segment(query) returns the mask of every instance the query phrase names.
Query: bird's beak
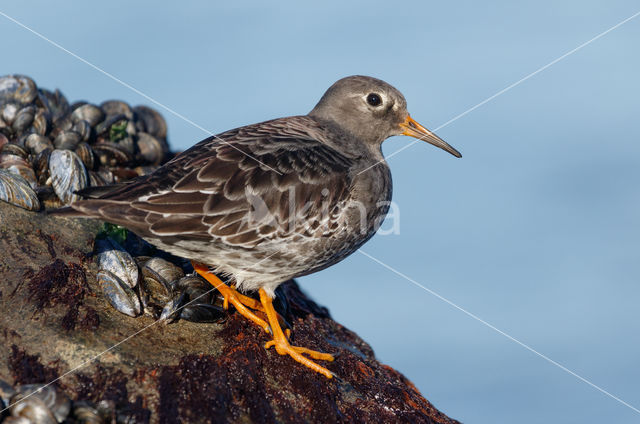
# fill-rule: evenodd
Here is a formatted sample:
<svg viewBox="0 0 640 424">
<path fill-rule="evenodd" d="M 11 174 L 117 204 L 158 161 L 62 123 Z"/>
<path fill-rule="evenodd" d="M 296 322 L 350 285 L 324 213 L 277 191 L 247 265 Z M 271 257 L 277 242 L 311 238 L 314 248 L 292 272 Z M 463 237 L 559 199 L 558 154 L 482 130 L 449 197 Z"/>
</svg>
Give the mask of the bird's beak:
<svg viewBox="0 0 640 424">
<path fill-rule="evenodd" d="M 404 130 L 402 134 L 416 138 L 427 142 L 446 151 L 459 158 L 463 156 L 458 151 L 435 134 L 424 127 L 408 115 L 404 122 L 399 125 Z"/>
</svg>

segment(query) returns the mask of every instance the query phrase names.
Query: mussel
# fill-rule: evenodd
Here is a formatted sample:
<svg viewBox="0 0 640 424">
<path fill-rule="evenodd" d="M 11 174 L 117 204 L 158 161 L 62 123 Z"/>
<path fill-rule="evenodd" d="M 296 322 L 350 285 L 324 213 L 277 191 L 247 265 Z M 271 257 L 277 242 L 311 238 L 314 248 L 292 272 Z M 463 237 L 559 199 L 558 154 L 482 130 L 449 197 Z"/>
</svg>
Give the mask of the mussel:
<svg viewBox="0 0 640 424">
<path fill-rule="evenodd" d="M 24 178 L 9 171 L 8 170 L 0 169 L 0 200 L 2 200 L 28 210 L 40 210 L 40 203 L 38 197 L 35 192 Z"/>
<path fill-rule="evenodd" d="M 69 150 L 64 150 L 56 149 L 51 152 L 49 159 L 49 168 L 51 184 L 56 194 L 64 204 L 68 204 L 81 198 L 76 192 L 87 187 L 88 181 L 88 176 L 84 164 L 77 154 Z"/>
<path fill-rule="evenodd" d="M 61 391 L 57 390 L 54 385 L 32 384 L 26 384 L 17 387 L 15 396 L 13 397 L 12 402 L 17 402 L 23 399 L 21 402 L 29 402 L 30 399 L 38 399 L 42 401 L 46 407 L 54 417 L 57 422 L 63 422 L 67 417 L 71 409 L 71 402 L 68 396 Z"/>
<path fill-rule="evenodd" d="M 47 406 L 43 400 L 36 396 L 30 396 L 25 393 L 18 393 L 12 397 L 9 411 L 12 416 L 18 418 L 28 419 L 29 422 L 41 424 L 57 424 L 57 420 L 51 410 Z"/>
<path fill-rule="evenodd" d="M 21 75 L 7 75 L 9 76 L 0 77 L 0 103 L 14 102 L 20 104 L 26 105 L 31 103 L 37 97 L 37 88 L 35 82 L 28 77 Z"/>
<path fill-rule="evenodd" d="M 138 285 L 139 277 L 139 273 L 138 266 L 134 258 L 114 241 L 110 239 L 101 239 L 97 245 L 99 252 L 96 257 L 97 263 L 100 270 L 108 271 L 117 277 L 130 288 L 134 288 Z"/>
<path fill-rule="evenodd" d="M 127 315 L 134 317 L 138 316 L 141 312 L 141 305 L 136 292 L 119 278 L 111 272 L 104 270 L 100 270 L 97 274 L 97 280 L 103 292 L 109 301 L 116 310 Z"/>
<path fill-rule="evenodd" d="M 49 138 L 37 133 L 33 133 L 29 134 L 25 140 L 25 147 L 34 155 L 40 154 L 43 150 L 48 149 L 52 150 L 55 148 Z"/>
<path fill-rule="evenodd" d="M 94 105 L 90 104 L 84 104 L 76 108 L 75 108 L 71 114 L 71 119 L 75 122 L 86 121 L 90 127 L 95 127 L 99 123 L 104 120 L 105 114 L 102 109 Z"/>
</svg>

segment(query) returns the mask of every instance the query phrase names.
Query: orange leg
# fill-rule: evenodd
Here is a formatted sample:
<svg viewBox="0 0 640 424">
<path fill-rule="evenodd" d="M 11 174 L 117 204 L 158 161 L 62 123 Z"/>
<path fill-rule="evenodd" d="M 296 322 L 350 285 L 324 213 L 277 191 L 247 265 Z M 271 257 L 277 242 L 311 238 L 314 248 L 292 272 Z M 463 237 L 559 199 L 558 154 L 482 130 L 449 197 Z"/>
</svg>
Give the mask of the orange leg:
<svg viewBox="0 0 640 424">
<path fill-rule="evenodd" d="M 314 359 L 331 361 L 335 360 L 331 354 L 314 351 L 303 347 L 299 347 L 290 345 L 287 339 L 288 334 L 283 333 L 278 320 L 278 316 L 272 304 L 272 298 L 261 288 L 259 291 L 260 299 L 270 324 L 273 334 L 273 339 L 265 344 L 265 349 L 275 345 L 277 353 L 281 355 L 289 355 L 296 361 L 315 371 L 324 375 L 328 378 L 333 378 L 333 373 L 327 369 L 319 365 L 302 355 L 303 353 L 308 355 Z"/>
<path fill-rule="evenodd" d="M 195 271 L 216 288 L 224 297 L 224 308 L 228 309 L 228 303 L 231 303 L 241 315 L 252 321 L 264 329 L 268 333 L 272 332 L 270 330 L 269 324 L 249 310 L 247 307 L 261 310 L 263 309 L 259 302 L 256 300 L 241 294 L 234 289 L 229 287 L 225 284 L 216 276 L 210 272 L 207 266 L 195 262 L 191 262 Z"/>
<path fill-rule="evenodd" d="M 240 301 L 244 305 L 250 308 L 261 312 L 266 314 L 265 310 L 259 301 L 250 297 L 238 292 L 233 286 L 229 289 L 234 291 L 235 295 Z M 281 326 L 284 326 L 286 321 L 279 313 L 277 313 L 278 319 Z M 228 309 L 228 302 L 226 296 L 223 305 L 224 309 Z M 291 331 L 286 328 L 285 333 L 286 337 L 289 338 Z"/>
<path fill-rule="evenodd" d="M 257 300 L 242 294 L 242 293 L 239 292 L 233 287 L 230 289 L 233 290 L 240 301 L 246 306 L 252 309 L 257 310 L 264 312 L 264 310 L 260 302 Z"/>
</svg>

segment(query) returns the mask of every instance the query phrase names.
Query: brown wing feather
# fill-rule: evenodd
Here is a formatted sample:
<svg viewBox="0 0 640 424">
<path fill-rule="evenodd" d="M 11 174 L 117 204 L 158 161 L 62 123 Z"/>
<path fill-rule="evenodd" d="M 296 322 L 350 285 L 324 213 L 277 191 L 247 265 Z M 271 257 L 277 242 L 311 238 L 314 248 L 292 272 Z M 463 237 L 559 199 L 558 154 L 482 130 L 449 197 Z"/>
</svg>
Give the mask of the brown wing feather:
<svg viewBox="0 0 640 424">
<path fill-rule="evenodd" d="M 202 141 L 175 158 L 149 175 L 117 188 L 99 197 L 74 203 L 73 208 L 89 216 L 96 216 L 129 228 L 143 236 L 193 238 L 218 240 L 230 245 L 251 247 L 270 239 L 289 236 L 294 233 L 307 236 L 336 217 L 336 208 L 327 207 L 327 202 L 335 206 L 348 197 L 350 184 L 349 168 L 354 158 L 347 157 L 321 142 L 323 131 L 316 122 L 306 117 L 293 117 L 263 123 L 237 129 Z M 324 231 L 329 231 L 332 225 L 326 225 Z"/>
</svg>

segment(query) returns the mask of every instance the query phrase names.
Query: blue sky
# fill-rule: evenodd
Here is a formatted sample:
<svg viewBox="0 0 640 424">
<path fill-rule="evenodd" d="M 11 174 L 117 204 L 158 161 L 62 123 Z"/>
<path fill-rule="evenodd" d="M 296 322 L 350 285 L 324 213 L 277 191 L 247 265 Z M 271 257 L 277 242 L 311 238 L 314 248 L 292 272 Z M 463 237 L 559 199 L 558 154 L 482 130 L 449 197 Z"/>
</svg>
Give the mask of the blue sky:
<svg viewBox="0 0 640 424">
<path fill-rule="evenodd" d="M 635 407 L 640 408 L 639 332 L 640 270 L 640 55 L 640 16 L 439 130 L 438 134 L 464 154 L 459 160 L 427 144 L 417 143 L 388 160 L 394 177 L 394 199 L 400 210 L 400 234 L 373 237 L 363 251 Z M 384 79 L 404 92 L 413 118 L 434 129 L 640 10 L 634 1 L 408 2 L 319 2 L 315 4 L 240 2 L 220 4 L 202 1 L 161 4 L 149 1 L 74 2 L 16 1 L 0 6 L 1 11 L 214 133 L 270 118 L 307 113 L 330 84 L 344 76 L 363 73 Z M 334 317 L 370 342 L 380 359 L 405 373 L 436 406 L 452 417 L 472 423 L 605 422 L 640 422 L 640 415 L 366 256 L 358 253 L 336 266 L 300 280 L 304 288 L 332 311 Z M 104 101 L 115 97 L 136 105 L 151 102 L 0 15 L 0 37 L 3 41 L 1 74 L 22 73 L 32 76 L 41 87 L 60 88 L 70 100 Z M 203 131 L 162 109 L 168 121 L 171 146 L 181 150 L 205 137 Z M 387 156 L 410 143 L 412 139 L 396 136 L 383 145 Z"/>
</svg>

